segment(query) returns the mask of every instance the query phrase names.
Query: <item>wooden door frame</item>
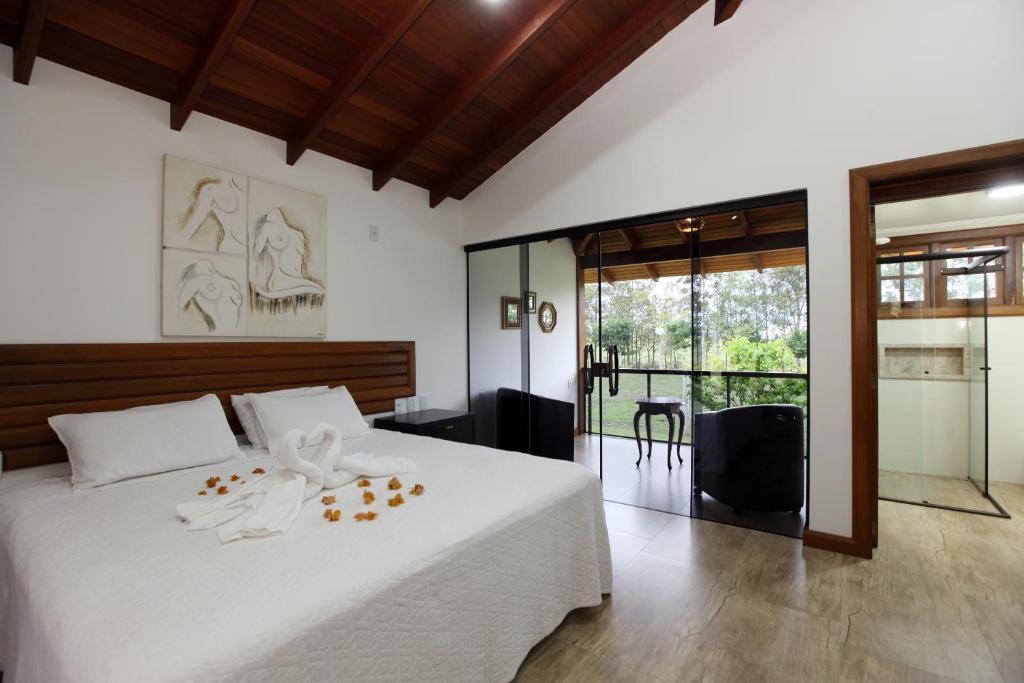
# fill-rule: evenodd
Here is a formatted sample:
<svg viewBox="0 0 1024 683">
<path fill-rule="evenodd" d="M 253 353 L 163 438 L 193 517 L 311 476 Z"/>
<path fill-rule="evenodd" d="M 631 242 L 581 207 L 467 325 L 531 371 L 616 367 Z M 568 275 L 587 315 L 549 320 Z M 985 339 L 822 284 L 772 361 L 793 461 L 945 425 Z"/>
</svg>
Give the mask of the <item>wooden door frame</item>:
<svg viewBox="0 0 1024 683">
<path fill-rule="evenodd" d="M 805 534 L 805 543 L 871 559 L 877 527 L 878 442 L 877 349 L 877 289 L 874 239 L 871 210 L 874 203 L 906 200 L 982 189 L 1003 183 L 1024 182 L 1024 139 L 854 169 L 849 172 L 850 194 L 852 421 L 852 537 L 847 538 L 814 532 L 810 544 Z"/>
</svg>

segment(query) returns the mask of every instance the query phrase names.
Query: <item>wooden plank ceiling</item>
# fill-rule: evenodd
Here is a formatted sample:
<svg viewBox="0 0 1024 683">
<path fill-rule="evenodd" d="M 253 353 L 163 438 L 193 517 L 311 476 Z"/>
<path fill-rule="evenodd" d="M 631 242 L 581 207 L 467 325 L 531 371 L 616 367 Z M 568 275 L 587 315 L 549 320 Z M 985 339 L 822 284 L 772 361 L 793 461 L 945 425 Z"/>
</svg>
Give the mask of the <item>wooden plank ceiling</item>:
<svg viewBox="0 0 1024 683">
<path fill-rule="evenodd" d="M 705 216 L 700 233 L 703 257 L 700 262 L 701 272 L 707 273 L 753 270 L 806 264 L 806 223 L 804 202 L 779 205 Z M 679 230 L 688 226 L 674 221 L 603 232 L 598 246 L 598 240 L 589 235 L 576 240 L 575 247 L 584 271 L 585 283 L 598 282 L 597 266 L 599 248 L 604 280 L 608 282 L 690 275 L 692 266 L 689 234 Z"/>
<path fill-rule="evenodd" d="M 431 207 L 450 197 L 462 199 L 707 1 L 703 0 L 183 0 L 0 0 L 0 41 L 15 48 L 15 79 L 27 84 L 36 55 L 169 102 L 169 124 L 177 130 L 186 125 L 191 111 L 198 111 L 287 141 L 286 163 L 299 163 L 308 148 L 372 170 L 374 190 L 396 177 L 429 190 Z M 717 0 L 715 23 L 731 17 L 740 2 Z"/>
</svg>

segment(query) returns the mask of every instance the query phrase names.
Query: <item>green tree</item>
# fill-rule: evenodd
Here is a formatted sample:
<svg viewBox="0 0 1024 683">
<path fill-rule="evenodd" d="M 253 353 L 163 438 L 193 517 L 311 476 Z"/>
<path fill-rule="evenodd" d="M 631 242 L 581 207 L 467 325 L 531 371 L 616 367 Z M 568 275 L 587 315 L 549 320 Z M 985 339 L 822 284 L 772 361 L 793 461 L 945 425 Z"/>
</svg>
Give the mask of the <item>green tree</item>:
<svg viewBox="0 0 1024 683">
<path fill-rule="evenodd" d="M 806 361 L 807 357 L 807 334 L 806 330 L 800 329 L 795 330 L 787 337 L 786 342 L 796 358 Z"/>
<path fill-rule="evenodd" d="M 729 379 L 713 376 L 700 378 L 698 382 L 701 401 L 705 410 L 717 410 L 730 406 L 782 403 L 798 405 L 807 410 L 807 389 L 805 380 L 756 377 L 733 377 Z M 784 339 L 778 339 L 767 342 L 760 342 L 741 337 L 734 337 L 726 342 L 720 350 L 709 354 L 707 365 L 702 369 L 714 371 L 791 372 L 799 371 L 799 361 Z"/>
</svg>

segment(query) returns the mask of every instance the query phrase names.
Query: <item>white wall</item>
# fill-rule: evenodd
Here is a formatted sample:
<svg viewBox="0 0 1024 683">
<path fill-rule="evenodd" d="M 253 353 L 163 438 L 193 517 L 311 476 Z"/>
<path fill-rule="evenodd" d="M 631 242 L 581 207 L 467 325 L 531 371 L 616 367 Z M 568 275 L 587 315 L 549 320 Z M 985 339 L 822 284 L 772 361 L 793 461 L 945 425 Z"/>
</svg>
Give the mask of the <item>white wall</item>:
<svg viewBox="0 0 1024 683">
<path fill-rule="evenodd" d="M 989 428 L 990 480 L 1024 484 L 1024 420 L 1021 415 L 1024 401 L 1024 317 L 1014 316 L 989 318 L 989 365 L 992 369 L 989 378 Z"/>
<path fill-rule="evenodd" d="M 981 426 L 980 395 L 972 403 L 969 381 L 895 379 L 879 379 L 879 424 L 880 468 L 899 471 L 958 477 L 966 477 L 972 425 Z M 1020 406 L 1024 404 L 1024 356 L 1021 352 L 1021 342 L 1024 338 L 1024 316 L 1000 316 L 989 318 L 989 364 L 992 369 L 989 378 L 989 480 L 1024 484 L 1024 422 L 1020 418 Z M 878 322 L 878 344 L 967 344 L 969 339 L 965 318 L 882 320 Z M 971 324 L 980 324 L 981 318 L 971 318 Z M 970 339 L 980 340 L 980 333 Z"/>
<path fill-rule="evenodd" d="M 182 133 L 168 128 L 168 104 L 45 61 L 37 62 L 30 87 L 11 81 L 11 50 L 0 49 L 0 245 L 0 342 L 160 341 L 160 270 L 162 159 L 165 152 L 327 196 L 328 206 L 327 340 L 414 340 L 417 345 L 418 388 L 435 408 L 466 406 L 465 261 L 458 237 L 459 206 L 455 203 L 429 211 L 425 191 L 397 181 L 378 194 L 370 189 L 369 171 L 309 151 L 294 168 L 284 164 L 285 143 L 200 114 L 193 114 Z M 380 242 L 368 242 L 368 224 L 380 226 Z"/>
<path fill-rule="evenodd" d="M 843 536 L 851 534 L 850 433 L 849 215 L 848 172 L 849 168 L 1024 137 L 1024 39 L 1024 2 L 1013 0 L 746 0 L 734 18 L 714 28 L 710 2 L 463 201 L 463 240 L 469 242 L 799 188 L 809 189 L 811 383 L 813 407 L 810 527 Z"/>
<path fill-rule="evenodd" d="M 969 386 L 968 381 L 879 379 L 879 468 L 960 477 L 967 476 L 970 432 L 969 426 L 976 417 L 980 420 L 981 395 L 971 400 Z M 1021 352 L 1021 341 L 1024 337 L 1024 315 L 1007 315 L 988 318 L 988 364 L 992 370 L 988 378 L 988 463 L 990 480 L 1024 483 L 1024 420 L 1020 420 L 1020 408 L 1024 403 L 1024 356 Z M 966 317 L 879 321 L 879 344 L 967 344 L 969 340 Z M 980 323 L 982 318 L 971 318 L 971 325 Z"/>
<path fill-rule="evenodd" d="M 541 302 L 550 301 L 557 310 L 557 325 L 551 333 L 544 333 L 540 328 L 537 315 L 529 315 L 530 365 L 530 387 L 531 393 L 576 404 L 577 352 L 577 319 L 576 258 L 568 238 L 550 241 L 542 241 L 529 244 L 529 289 L 537 293 L 538 315 Z"/>
<path fill-rule="evenodd" d="M 971 405 L 969 380 L 880 378 L 878 383 L 879 431 L 879 468 L 893 471 L 963 478 L 968 475 Z M 968 329 L 964 318 L 934 319 L 879 320 L 878 325 L 878 342 L 880 347 L 887 344 L 945 344 L 962 346 L 968 344 Z"/>
</svg>

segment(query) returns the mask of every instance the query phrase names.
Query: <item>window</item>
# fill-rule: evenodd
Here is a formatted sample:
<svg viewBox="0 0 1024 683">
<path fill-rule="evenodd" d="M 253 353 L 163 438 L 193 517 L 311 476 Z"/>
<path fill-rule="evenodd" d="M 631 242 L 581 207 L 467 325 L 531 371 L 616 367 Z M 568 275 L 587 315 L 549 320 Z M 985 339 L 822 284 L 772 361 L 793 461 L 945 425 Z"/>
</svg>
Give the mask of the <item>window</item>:
<svg viewBox="0 0 1024 683">
<path fill-rule="evenodd" d="M 967 267 L 974 259 L 967 257 L 947 259 L 942 262 L 939 278 L 939 293 L 942 300 L 940 305 L 961 307 L 986 297 L 993 303 L 1002 303 L 1003 299 L 1002 285 L 1004 258 L 995 259 L 983 267 L 979 267 L 969 274 L 949 274 L 944 271 Z M 987 240 L 978 242 L 945 243 L 940 246 L 942 251 L 954 252 L 1003 246 L 1003 240 Z"/>
<path fill-rule="evenodd" d="M 909 261 L 901 263 L 879 264 L 879 299 L 881 304 L 912 306 L 922 306 L 928 300 L 928 264 L 924 261 Z M 928 253 L 927 247 L 909 247 L 880 253 L 879 256 L 906 256 Z"/>
<path fill-rule="evenodd" d="M 1016 285 L 1015 298 L 1018 305 L 1024 304 L 1024 236 L 1015 237 L 1016 245 L 1016 250 L 1010 250 L 1016 260 Z"/>
<path fill-rule="evenodd" d="M 910 308 L 916 316 L 946 317 L 979 315 L 982 301 L 988 301 L 988 315 L 1024 315 L 1024 224 L 1007 226 L 892 237 L 888 243 L 876 247 L 877 257 L 925 255 L 940 252 L 963 252 L 970 249 L 1008 246 L 1008 253 L 967 274 L 955 272 L 974 260 L 967 256 L 931 261 L 911 261 L 877 265 L 879 318 L 902 318 Z"/>
</svg>

